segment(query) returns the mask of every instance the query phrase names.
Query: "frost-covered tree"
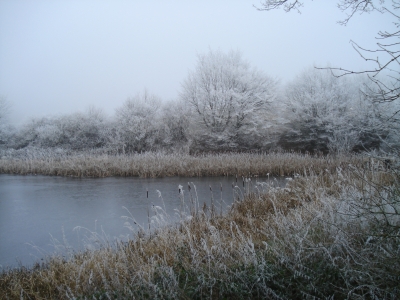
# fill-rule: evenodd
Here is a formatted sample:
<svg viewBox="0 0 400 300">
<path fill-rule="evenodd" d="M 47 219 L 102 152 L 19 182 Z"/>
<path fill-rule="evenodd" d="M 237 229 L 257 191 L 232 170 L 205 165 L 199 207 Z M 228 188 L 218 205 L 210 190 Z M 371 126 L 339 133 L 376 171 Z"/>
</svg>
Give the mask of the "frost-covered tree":
<svg viewBox="0 0 400 300">
<path fill-rule="evenodd" d="M 189 129 L 191 117 L 191 113 L 190 109 L 187 104 L 181 101 L 170 101 L 165 103 L 162 107 L 161 111 L 160 128 L 160 133 L 162 130 L 163 138 L 163 146 L 169 148 L 177 149 L 178 150 L 182 150 L 186 148 L 188 144 L 189 140 Z"/>
<path fill-rule="evenodd" d="M 232 51 L 226 54 L 220 51 L 211 51 L 207 53 L 198 55 L 197 65 L 194 71 L 189 72 L 188 76 L 182 85 L 181 100 L 190 105 L 193 111 L 193 121 L 191 129 L 194 148 L 219 150 L 223 149 L 230 150 L 257 146 L 254 142 L 262 144 L 262 137 L 265 130 L 266 120 L 265 116 L 268 109 L 268 104 L 275 98 L 277 81 L 262 72 L 252 67 L 242 57 L 241 53 L 237 51 Z"/>
<path fill-rule="evenodd" d="M 384 117 L 385 122 L 385 126 L 387 129 L 388 135 L 387 133 L 386 139 L 382 142 L 382 146 L 385 151 L 390 152 L 395 152 L 399 153 L 400 149 L 400 101 L 395 101 L 387 103 L 383 104 L 387 106 L 385 118 Z"/>
<path fill-rule="evenodd" d="M 10 109 L 11 105 L 10 104 L 6 99 L 5 97 L 1 96 L 0 97 L 0 147 L 5 147 L 8 143 L 13 130 L 12 126 L 9 123 L 9 117 Z"/>
<path fill-rule="evenodd" d="M 60 137 L 61 141 L 64 145 L 69 144 L 73 150 L 86 150 L 100 148 L 106 145 L 108 140 L 107 130 L 109 126 L 109 123 L 104 113 L 101 109 L 93 107 L 89 107 L 85 113 L 76 113 L 62 117 L 56 122 L 61 132 Z"/>
<path fill-rule="evenodd" d="M 10 143 L 10 147 L 17 149 L 21 149 L 29 146 L 33 146 L 42 147 L 42 144 L 39 137 L 39 132 L 43 132 L 44 139 L 48 139 L 52 140 L 53 138 L 49 132 L 51 130 L 47 130 L 44 128 L 48 128 L 52 127 L 52 120 L 49 118 L 43 117 L 45 118 L 38 118 L 32 119 L 27 122 L 21 126 L 16 134 L 13 139 L 12 143 Z M 56 136 L 58 140 L 58 134 L 54 136 Z M 43 130 L 39 129 L 43 127 Z"/>
<path fill-rule="evenodd" d="M 108 135 L 107 131 L 110 125 L 103 112 L 99 109 L 93 107 L 82 113 L 76 113 L 60 116 L 46 117 L 34 119 L 23 125 L 14 138 L 13 147 L 18 149 L 30 146 L 42 148 L 60 148 L 80 151 L 84 151 L 104 147 L 108 142 Z"/>
<path fill-rule="evenodd" d="M 383 111 L 374 103 L 368 100 L 360 90 L 363 81 L 347 78 L 338 78 L 332 75 L 329 70 L 320 70 L 309 68 L 301 73 L 285 87 L 284 103 L 286 110 L 286 118 L 290 121 L 287 126 L 288 130 L 280 137 L 279 145 L 284 148 L 312 152 L 318 151 L 325 152 L 347 152 L 355 150 L 364 150 L 368 148 L 379 148 L 381 137 L 388 134 L 378 126 Z"/>
<path fill-rule="evenodd" d="M 367 76 L 370 82 L 364 82 L 363 90 L 365 103 L 360 104 L 364 107 L 369 107 L 369 109 L 363 110 L 366 114 L 354 116 L 360 124 L 365 124 L 365 127 L 370 129 L 362 131 L 360 139 L 361 145 L 357 146 L 358 150 L 364 150 L 369 148 L 373 148 L 386 143 L 390 140 L 389 145 L 398 145 L 398 140 L 396 132 L 398 132 L 399 125 L 398 121 L 400 112 L 398 108 L 398 103 L 391 102 L 400 102 L 400 53 L 399 48 L 400 44 L 399 39 L 400 15 L 397 13 L 400 8 L 400 0 L 337 0 L 337 7 L 347 15 L 339 23 L 345 26 L 355 15 L 374 12 L 385 14 L 389 20 L 391 19 L 394 26 L 391 28 L 383 29 L 378 32 L 376 38 L 376 47 L 372 48 L 366 48 L 356 42 L 357 36 L 351 42 L 352 47 L 360 56 L 364 60 L 370 63 L 364 70 L 357 71 L 346 68 L 346 66 L 341 66 L 328 69 L 334 72 L 336 77 L 342 77 L 346 75 L 363 74 Z M 287 12 L 293 11 L 300 11 L 306 1 L 294 0 L 263 0 L 258 8 L 261 10 L 270 10 L 282 8 Z M 333 138 L 338 143 L 346 143 L 354 140 L 354 136 L 349 135 Z M 384 103 L 391 103 L 377 106 L 371 102 Z M 397 149 L 392 148 L 392 151 Z"/>
<path fill-rule="evenodd" d="M 61 127 L 57 119 L 42 118 L 44 119 L 38 120 L 36 122 L 32 122 L 31 125 L 36 126 L 31 129 L 34 130 L 34 136 L 31 136 L 36 140 L 32 140 L 32 144 L 39 147 L 44 148 L 59 147 L 63 147 L 66 141 L 63 141 L 63 133 Z M 70 144 L 67 145 L 70 146 Z"/>
<path fill-rule="evenodd" d="M 138 93 L 135 97 L 127 99 L 122 106 L 122 107 L 116 110 L 115 119 L 117 132 L 115 133 L 120 140 L 119 143 L 119 148 L 124 152 L 137 152 L 151 150 L 154 145 L 157 144 L 158 132 L 159 113 L 161 104 L 160 98 L 151 94 L 146 90 L 142 93 Z"/>
<path fill-rule="evenodd" d="M 365 101 L 363 100 L 364 112 L 356 116 L 361 126 L 363 126 L 364 140 L 362 140 L 362 151 L 369 147 L 365 147 L 366 141 L 365 137 L 371 137 L 373 131 L 375 139 L 375 144 L 378 144 L 380 149 L 386 152 L 394 153 L 399 151 L 400 147 L 400 101 L 393 101 L 381 103 L 374 102 L 367 94 Z M 366 83 L 363 88 L 373 89 L 370 86 L 374 84 L 369 81 L 369 87 Z M 361 116 L 365 116 L 362 119 Z"/>
</svg>

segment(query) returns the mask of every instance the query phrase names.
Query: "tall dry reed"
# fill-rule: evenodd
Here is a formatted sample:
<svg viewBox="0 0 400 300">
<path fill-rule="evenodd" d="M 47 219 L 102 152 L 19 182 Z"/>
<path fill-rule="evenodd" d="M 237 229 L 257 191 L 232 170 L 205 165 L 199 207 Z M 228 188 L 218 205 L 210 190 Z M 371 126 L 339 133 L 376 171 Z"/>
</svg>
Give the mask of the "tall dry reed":
<svg viewBox="0 0 400 300">
<path fill-rule="evenodd" d="M 269 154 L 241 153 L 221 154 L 194 156 L 183 154 L 148 153 L 128 155 L 94 155 L 86 154 L 43 156 L 34 152 L 17 158 L 10 156 L 0 158 L 0 173 L 15 174 L 37 174 L 59 176 L 90 177 L 126 176 L 153 177 L 180 176 L 192 177 L 197 176 L 243 176 L 256 175 L 265 177 L 268 173 L 271 176 L 292 176 L 296 174 L 307 174 L 311 169 L 315 172 L 321 172 L 327 169 L 333 171 L 338 167 L 346 168 L 350 165 L 359 166 L 365 163 L 365 159 L 358 156 L 316 156 L 288 153 L 273 153 Z"/>
</svg>

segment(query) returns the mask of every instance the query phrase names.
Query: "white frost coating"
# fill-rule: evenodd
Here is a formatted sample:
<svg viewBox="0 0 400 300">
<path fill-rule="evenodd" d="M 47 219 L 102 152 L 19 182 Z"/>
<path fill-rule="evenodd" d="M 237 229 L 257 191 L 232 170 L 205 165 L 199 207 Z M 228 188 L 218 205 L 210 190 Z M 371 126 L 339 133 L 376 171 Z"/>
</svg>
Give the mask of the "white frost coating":
<svg viewBox="0 0 400 300">
<path fill-rule="evenodd" d="M 276 98 L 276 80 L 253 68 L 243 59 L 240 52 L 231 51 L 227 54 L 217 51 L 210 51 L 208 53 L 199 55 L 196 69 L 189 73 L 188 78 L 184 81 L 181 99 L 190 104 L 194 112 L 193 136 L 200 141 L 207 142 L 208 146 L 212 148 L 214 143 L 220 146 L 224 144 L 226 148 L 236 147 L 240 144 L 239 140 L 246 143 L 253 143 L 265 134 L 270 124 L 267 119 L 269 104 Z"/>
</svg>

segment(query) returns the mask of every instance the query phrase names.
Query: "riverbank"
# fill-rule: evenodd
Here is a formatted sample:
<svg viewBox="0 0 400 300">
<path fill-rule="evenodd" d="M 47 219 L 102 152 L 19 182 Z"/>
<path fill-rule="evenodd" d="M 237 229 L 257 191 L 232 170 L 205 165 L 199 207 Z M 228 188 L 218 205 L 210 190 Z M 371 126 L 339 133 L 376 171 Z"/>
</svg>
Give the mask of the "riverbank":
<svg viewBox="0 0 400 300">
<path fill-rule="evenodd" d="M 151 177 L 184 176 L 190 177 L 203 176 L 268 176 L 292 176 L 296 174 L 303 174 L 312 170 L 317 173 L 327 170 L 332 171 L 339 167 L 346 168 L 350 165 L 355 166 L 364 166 L 366 161 L 364 157 L 353 155 L 323 156 L 317 156 L 289 153 L 273 153 L 269 154 L 247 153 L 236 153 L 193 156 L 186 154 L 174 154 L 150 153 L 127 155 L 104 155 L 76 154 L 57 156 L 41 156 L 34 153 L 21 157 L 15 158 L 11 156 L 0 159 L 0 173 L 25 175 L 32 174 L 58 176 L 91 177 L 128 176 Z"/>
<path fill-rule="evenodd" d="M 399 281 L 400 275 L 400 200 L 399 177 L 397 173 L 353 168 L 315 171 L 310 167 L 306 175 L 289 181 L 285 189 L 261 185 L 255 190 L 242 190 L 243 196 L 225 215 L 221 215 L 212 207 L 202 207 L 193 190 L 184 192 L 182 199 L 188 206 L 188 210 L 180 211 L 181 220 L 178 224 L 166 226 L 163 220 L 168 219 L 161 207 L 154 207 L 151 216 L 152 224 L 162 223 L 150 234 L 137 227 L 132 220 L 127 219 L 135 237 L 128 242 L 111 246 L 104 243 L 96 249 L 80 253 L 70 252 L 67 257 L 50 257 L 30 269 L 22 268 L 3 271 L 0 275 L 0 299 L 249 299 L 313 298 L 356 299 L 374 298 L 385 299 L 396 299 L 400 297 Z"/>
</svg>

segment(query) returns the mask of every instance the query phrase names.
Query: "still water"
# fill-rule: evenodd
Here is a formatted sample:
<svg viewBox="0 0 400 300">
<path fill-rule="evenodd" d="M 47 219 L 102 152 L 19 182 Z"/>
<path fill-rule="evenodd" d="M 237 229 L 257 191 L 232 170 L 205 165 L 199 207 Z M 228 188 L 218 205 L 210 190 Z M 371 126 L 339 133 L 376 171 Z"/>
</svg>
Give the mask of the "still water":
<svg viewBox="0 0 400 300">
<path fill-rule="evenodd" d="M 178 191 L 178 184 L 183 186 L 185 203 L 190 204 L 190 195 L 187 182 L 191 182 L 191 193 L 195 198 L 195 186 L 200 204 L 206 203 L 210 205 L 212 198 L 218 210 L 231 204 L 234 198 L 242 194 L 243 186 L 241 178 L 236 184 L 236 179 L 232 177 L 203 177 L 199 178 L 175 177 L 150 179 L 146 178 L 124 178 L 120 177 L 100 178 L 77 178 L 38 176 L 25 176 L 0 174 L 0 269 L 7 266 L 14 267 L 20 265 L 28 266 L 41 259 L 47 254 L 62 251 L 63 247 L 68 245 L 77 251 L 88 245 L 87 237 L 94 231 L 111 242 L 118 238 L 123 240 L 132 235 L 131 231 L 123 225 L 126 221 L 122 217 L 132 215 L 137 223 L 146 228 L 148 227 L 148 210 L 151 217 L 155 213 L 150 209 L 152 205 L 158 206 L 166 209 L 167 214 L 174 218 L 178 214 L 175 210 L 181 207 L 182 200 Z M 256 180 L 252 179 L 251 186 L 255 186 Z M 266 179 L 258 179 L 257 181 L 266 181 Z M 233 183 L 239 187 L 232 188 Z M 157 190 L 161 192 L 161 199 Z"/>
</svg>

